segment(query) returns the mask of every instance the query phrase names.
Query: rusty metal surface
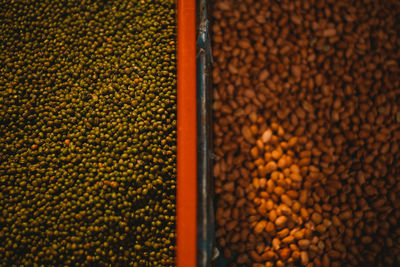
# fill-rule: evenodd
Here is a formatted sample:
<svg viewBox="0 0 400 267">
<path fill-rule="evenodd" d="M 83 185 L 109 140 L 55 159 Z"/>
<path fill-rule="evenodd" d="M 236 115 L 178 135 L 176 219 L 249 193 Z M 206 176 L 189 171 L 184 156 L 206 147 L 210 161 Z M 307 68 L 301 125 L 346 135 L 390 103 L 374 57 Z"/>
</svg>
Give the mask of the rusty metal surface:
<svg viewBox="0 0 400 267">
<path fill-rule="evenodd" d="M 197 19 L 198 30 L 197 35 L 197 86 L 198 126 L 198 194 L 198 266 L 201 267 L 210 266 L 215 254 L 214 215 L 214 195 L 213 184 L 211 179 L 212 161 L 211 110 L 211 95 L 212 97 L 210 76 L 211 72 L 211 62 L 212 58 L 210 37 L 209 33 L 208 4 L 208 0 L 199 0 L 197 3 L 198 10 Z"/>
</svg>

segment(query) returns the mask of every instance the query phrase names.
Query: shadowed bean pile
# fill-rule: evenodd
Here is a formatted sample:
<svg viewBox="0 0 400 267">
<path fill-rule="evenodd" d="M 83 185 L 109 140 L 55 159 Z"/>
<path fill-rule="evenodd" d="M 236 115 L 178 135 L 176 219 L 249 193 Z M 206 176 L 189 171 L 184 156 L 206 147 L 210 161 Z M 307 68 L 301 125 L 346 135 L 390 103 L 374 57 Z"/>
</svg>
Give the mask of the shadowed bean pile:
<svg viewBox="0 0 400 267">
<path fill-rule="evenodd" d="M 213 172 L 215 181 L 216 203 L 217 243 L 225 258 L 231 260 L 231 266 L 400 266 L 400 74 L 399 1 L 365 1 L 330 0 L 280 1 L 268 0 L 214 0 L 212 15 L 214 111 L 214 151 L 216 158 Z"/>
</svg>

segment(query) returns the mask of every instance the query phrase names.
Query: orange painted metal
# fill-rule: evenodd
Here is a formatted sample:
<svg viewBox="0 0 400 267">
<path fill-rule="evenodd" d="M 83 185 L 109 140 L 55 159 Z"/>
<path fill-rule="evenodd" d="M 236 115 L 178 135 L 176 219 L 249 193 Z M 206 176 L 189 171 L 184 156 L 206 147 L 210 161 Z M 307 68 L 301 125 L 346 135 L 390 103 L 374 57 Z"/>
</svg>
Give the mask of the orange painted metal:
<svg viewBox="0 0 400 267">
<path fill-rule="evenodd" d="M 195 267 L 197 259 L 197 196 L 197 125 L 196 98 L 196 0 L 178 0 L 178 15 L 177 13 L 178 25 L 177 56 L 177 67 L 178 71 L 177 76 L 178 83 L 177 110 L 177 123 L 178 127 L 177 134 L 177 267 Z"/>
</svg>

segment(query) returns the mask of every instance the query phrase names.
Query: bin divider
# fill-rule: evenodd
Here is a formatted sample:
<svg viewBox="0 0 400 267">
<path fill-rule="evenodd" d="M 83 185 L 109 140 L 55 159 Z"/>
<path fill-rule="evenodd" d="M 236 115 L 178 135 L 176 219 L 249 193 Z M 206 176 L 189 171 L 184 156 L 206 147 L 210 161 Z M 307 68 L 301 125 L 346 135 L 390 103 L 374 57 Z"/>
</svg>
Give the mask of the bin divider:
<svg viewBox="0 0 400 267">
<path fill-rule="evenodd" d="M 178 0 L 178 12 L 177 16 L 178 20 L 177 57 L 177 79 L 178 81 L 177 106 L 177 201 L 177 267 L 195 267 L 197 259 L 197 167 L 197 118 L 196 95 L 196 0 Z"/>
</svg>

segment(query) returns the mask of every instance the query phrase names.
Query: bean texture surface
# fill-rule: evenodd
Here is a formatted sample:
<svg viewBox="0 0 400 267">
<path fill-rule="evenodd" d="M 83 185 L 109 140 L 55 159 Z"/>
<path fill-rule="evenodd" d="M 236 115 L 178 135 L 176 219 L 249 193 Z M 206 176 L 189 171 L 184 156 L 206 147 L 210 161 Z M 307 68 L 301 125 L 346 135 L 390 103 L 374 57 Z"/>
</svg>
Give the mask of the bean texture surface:
<svg viewBox="0 0 400 267">
<path fill-rule="evenodd" d="M 400 266 L 400 261 L 400 82 L 400 41 L 398 20 L 400 8 L 399 1 L 324 1 L 219 0 L 213 2 L 212 14 L 213 72 L 214 152 L 216 156 L 213 171 L 216 196 L 217 243 L 226 258 L 231 260 L 232 266 Z"/>
<path fill-rule="evenodd" d="M 176 47 L 175 4 L 173 0 L 149 0 L 143 1 L 69 0 L 19 1 L 0 0 L 0 266 L 174 266 L 175 256 L 176 119 Z"/>
</svg>

